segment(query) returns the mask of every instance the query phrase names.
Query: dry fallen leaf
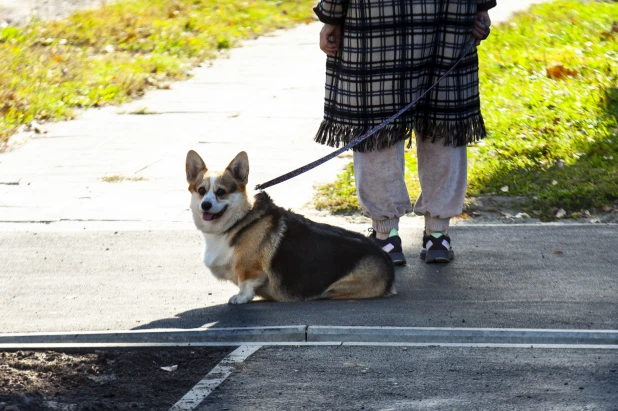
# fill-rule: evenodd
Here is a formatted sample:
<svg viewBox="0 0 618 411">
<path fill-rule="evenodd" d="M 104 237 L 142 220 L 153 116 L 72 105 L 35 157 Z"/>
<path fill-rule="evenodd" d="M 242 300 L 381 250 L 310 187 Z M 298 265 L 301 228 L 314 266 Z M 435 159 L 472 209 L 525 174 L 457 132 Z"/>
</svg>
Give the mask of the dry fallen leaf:
<svg viewBox="0 0 618 411">
<path fill-rule="evenodd" d="M 564 252 L 560 250 L 557 250 L 553 251 L 553 254 L 559 255 L 563 255 L 564 253 Z"/>
<path fill-rule="evenodd" d="M 555 80 L 559 80 L 564 78 L 568 76 L 569 77 L 573 77 L 578 75 L 578 72 L 567 68 L 562 65 L 558 65 L 547 68 L 546 71 L 548 77 Z"/>
<path fill-rule="evenodd" d="M 600 35 L 601 38 L 608 41 L 611 40 L 615 40 L 615 38 L 612 32 L 601 32 Z"/>
</svg>

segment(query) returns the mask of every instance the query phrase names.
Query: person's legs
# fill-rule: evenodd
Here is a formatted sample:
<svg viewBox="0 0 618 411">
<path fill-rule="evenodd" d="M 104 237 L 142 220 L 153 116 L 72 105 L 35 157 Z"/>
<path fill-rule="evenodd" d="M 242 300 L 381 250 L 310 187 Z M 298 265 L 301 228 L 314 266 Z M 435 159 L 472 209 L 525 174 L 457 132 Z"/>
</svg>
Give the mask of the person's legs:
<svg viewBox="0 0 618 411">
<path fill-rule="evenodd" d="M 372 225 L 379 238 L 388 233 L 394 228 L 398 230 L 399 218 L 412 211 L 412 207 L 405 183 L 404 140 L 383 150 L 363 153 L 354 152 L 354 164 L 355 182 L 360 205 L 365 215 L 372 219 Z"/>
<path fill-rule="evenodd" d="M 392 260 L 397 264 L 405 263 L 401 248 L 401 241 L 396 233 L 391 237 L 392 229 L 398 230 L 400 217 L 412 211 L 412 207 L 405 183 L 404 140 L 390 147 L 379 151 L 361 153 L 354 151 L 354 164 L 355 182 L 360 205 L 365 215 L 372 219 L 372 225 L 375 235 L 376 242 L 386 250 L 397 256 Z M 390 243 L 382 243 L 390 240 Z"/>
<path fill-rule="evenodd" d="M 461 214 L 467 186 L 467 147 L 444 146 L 441 141 L 433 142 L 416 138 L 417 150 L 418 172 L 421 189 L 421 193 L 414 206 L 415 213 L 425 216 L 425 229 L 426 233 L 421 258 L 425 258 L 426 247 L 427 241 L 446 252 L 440 252 L 437 261 L 433 260 L 433 255 L 428 262 L 448 262 L 454 257 L 447 233 L 451 217 Z"/>
</svg>

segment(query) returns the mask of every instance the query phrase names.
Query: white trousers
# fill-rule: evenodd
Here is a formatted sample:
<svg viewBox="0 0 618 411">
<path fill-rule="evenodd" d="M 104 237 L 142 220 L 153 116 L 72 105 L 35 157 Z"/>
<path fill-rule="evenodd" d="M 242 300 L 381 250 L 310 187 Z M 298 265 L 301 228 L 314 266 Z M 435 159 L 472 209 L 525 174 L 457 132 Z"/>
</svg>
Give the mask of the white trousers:
<svg viewBox="0 0 618 411">
<path fill-rule="evenodd" d="M 419 179 L 421 188 L 421 192 L 413 210 L 405 182 L 404 141 L 379 151 L 361 153 L 354 151 L 354 170 L 357 193 L 363 213 L 372 219 L 374 230 L 387 233 L 393 228 L 398 229 L 400 217 L 412 211 L 425 217 L 425 228 L 431 231 L 447 231 L 451 217 L 461 214 L 467 186 L 467 147 L 444 146 L 440 141 L 433 143 L 416 138 L 416 143 Z"/>
</svg>

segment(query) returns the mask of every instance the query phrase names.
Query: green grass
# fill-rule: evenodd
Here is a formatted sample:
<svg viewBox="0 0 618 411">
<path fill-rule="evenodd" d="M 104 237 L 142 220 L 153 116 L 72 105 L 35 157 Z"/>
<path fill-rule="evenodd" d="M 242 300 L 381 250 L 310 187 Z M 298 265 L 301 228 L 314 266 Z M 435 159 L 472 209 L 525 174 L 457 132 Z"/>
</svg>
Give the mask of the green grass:
<svg viewBox="0 0 618 411">
<path fill-rule="evenodd" d="M 524 211 L 536 211 L 545 220 L 552 219 L 556 208 L 562 208 L 575 215 L 584 210 L 594 211 L 606 208 L 618 201 L 618 26 L 612 32 L 612 23 L 618 19 L 618 3 L 593 1 L 558 1 L 535 6 L 527 12 L 520 14 L 509 22 L 493 28 L 491 38 L 480 47 L 481 75 L 483 112 L 489 135 L 484 141 L 469 148 L 470 159 L 468 197 L 491 194 L 522 196 L 528 200 L 520 204 Z M 349 188 L 354 184 L 352 175 L 343 175 L 333 190 L 323 186 L 319 193 L 328 193 L 339 210 L 358 210 L 357 200 Z M 406 157 L 409 180 L 416 176 L 416 164 L 413 152 L 407 152 Z M 327 197 L 320 195 L 318 207 L 331 208 Z M 419 194 L 419 188 L 416 184 L 408 189 L 413 199 Z"/>
<path fill-rule="evenodd" d="M 618 17 L 618 2 L 590 2 L 560 1 L 536 6 L 531 13 L 523 14 L 498 30 L 490 46 L 483 48 L 480 57 L 482 62 L 484 114 L 490 135 L 485 143 L 474 146 L 471 151 L 469 195 L 501 193 L 501 188 L 507 185 L 509 194 L 532 197 L 526 208 L 539 210 L 544 220 L 552 217 L 552 206 L 572 212 L 599 209 L 616 201 L 618 194 L 618 32 L 611 32 L 613 20 Z M 548 70 L 561 65 L 573 74 L 560 79 L 548 75 Z"/>
<path fill-rule="evenodd" d="M 301 22 L 312 21 L 312 1 L 304 0 L 131 0 L 127 0 L 98 9 L 79 12 L 62 21 L 33 23 L 25 27 L 8 27 L 0 30 L 0 143 L 4 142 L 22 125 L 32 121 L 59 120 L 72 118 L 74 109 L 121 103 L 131 98 L 142 95 L 150 87 L 166 88 L 166 81 L 186 78 L 188 70 L 201 61 L 215 57 L 217 52 L 237 45 L 240 40 L 255 37 L 278 28 L 288 27 Z"/>
<path fill-rule="evenodd" d="M 318 186 L 314 201 L 314 206 L 319 210 L 327 210 L 335 214 L 348 214 L 357 212 L 360 208 L 356 193 L 353 168 L 353 164 L 349 163 L 334 183 Z"/>
<path fill-rule="evenodd" d="M 360 208 L 356 193 L 353 167 L 353 163 L 349 163 L 334 183 L 323 185 L 318 187 L 314 202 L 314 206 L 320 210 L 328 210 L 335 214 L 350 214 L 358 212 Z M 416 174 L 416 157 L 408 150 L 406 150 L 406 185 L 411 195 L 420 194 L 420 184 Z"/>
</svg>

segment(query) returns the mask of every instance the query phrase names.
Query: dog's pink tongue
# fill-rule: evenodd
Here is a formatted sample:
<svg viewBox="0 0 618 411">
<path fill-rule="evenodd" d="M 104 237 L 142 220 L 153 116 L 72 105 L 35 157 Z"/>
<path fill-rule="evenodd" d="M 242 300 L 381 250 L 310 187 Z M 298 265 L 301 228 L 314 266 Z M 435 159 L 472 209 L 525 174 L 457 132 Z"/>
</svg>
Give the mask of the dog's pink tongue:
<svg viewBox="0 0 618 411">
<path fill-rule="evenodd" d="M 214 214 L 208 213 L 203 213 L 203 220 L 207 221 L 211 221 L 214 217 Z"/>
</svg>

